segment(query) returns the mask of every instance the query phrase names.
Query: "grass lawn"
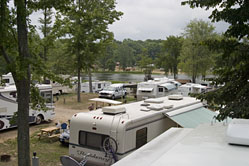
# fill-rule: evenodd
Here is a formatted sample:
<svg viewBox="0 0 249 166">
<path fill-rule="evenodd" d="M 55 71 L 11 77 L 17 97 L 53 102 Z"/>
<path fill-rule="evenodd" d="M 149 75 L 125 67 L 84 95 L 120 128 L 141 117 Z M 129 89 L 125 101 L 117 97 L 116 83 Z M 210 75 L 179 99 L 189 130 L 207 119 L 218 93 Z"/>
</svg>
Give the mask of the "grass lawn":
<svg viewBox="0 0 249 166">
<path fill-rule="evenodd" d="M 39 157 L 39 165 L 42 166 L 60 166 L 60 156 L 64 155 L 68 155 L 68 147 L 64 146 L 61 145 L 59 141 L 54 141 L 52 142 L 44 138 L 40 140 L 39 140 L 37 135 L 38 131 L 31 136 L 30 141 L 31 157 L 33 152 L 37 152 L 37 157 Z M 0 166 L 17 166 L 17 141 L 16 139 L 12 139 L 0 144 L 0 154 L 7 154 L 11 155 L 11 161 L 9 162 L 0 162 Z M 42 126 L 45 128 L 46 124 Z"/>
</svg>

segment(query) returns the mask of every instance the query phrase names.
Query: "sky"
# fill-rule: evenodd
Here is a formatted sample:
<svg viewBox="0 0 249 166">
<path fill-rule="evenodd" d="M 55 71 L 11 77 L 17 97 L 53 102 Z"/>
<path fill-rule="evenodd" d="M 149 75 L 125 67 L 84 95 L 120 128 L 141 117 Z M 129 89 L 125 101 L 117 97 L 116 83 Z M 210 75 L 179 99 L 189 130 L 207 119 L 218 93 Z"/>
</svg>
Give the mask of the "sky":
<svg viewBox="0 0 249 166">
<path fill-rule="evenodd" d="M 205 9 L 198 8 L 192 9 L 187 5 L 181 7 L 181 0 L 116 0 L 117 4 L 115 9 L 124 13 L 120 20 L 109 26 L 110 31 L 114 32 L 114 38 L 121 41 L 128 38 L 134 40 L 159 39 L 166 39 L 167 36 L 172 35 L 180 35 L 183 33 L 184 29 L 189 22 L 194 19 L 200 19 L 211 22 L 209 18 L 208 18 L 212 11 L 205 11 Z M 229 24 L 222 22 L 212 24 L 216 27 L 216 32 L 220 33 L 225 32 Z"/>
<path fill-rule="evenodd" d="M 159 39 L 166 39 L 166 37 L 172 35 L 179 36 L 183 33 L 186 26 L 190 21 L 196 19 L 200 19 L 211 22 L 209 18 L 208 18 L 212 11 L 206 11 L 205 9 L 197 8 L 192 9 L 187 5 L 181 7 L 181 1 L 185 0 L 116 0 L 116 10 L 124 13 L 120 19 L 108 27 L 110 31 L 114 32 L 114 38 L 121 41 L 128 38 L 134 40 Z M 220 33 L 225 32 L 229 24 L 222 22 L 218 23 L 212 23 L 216 28 L 216 32 Z M 32 24 L 39 26 L 38 19 L 41 15 L 41 12 L 37 12 L 31 15 Z"/>
</svg>

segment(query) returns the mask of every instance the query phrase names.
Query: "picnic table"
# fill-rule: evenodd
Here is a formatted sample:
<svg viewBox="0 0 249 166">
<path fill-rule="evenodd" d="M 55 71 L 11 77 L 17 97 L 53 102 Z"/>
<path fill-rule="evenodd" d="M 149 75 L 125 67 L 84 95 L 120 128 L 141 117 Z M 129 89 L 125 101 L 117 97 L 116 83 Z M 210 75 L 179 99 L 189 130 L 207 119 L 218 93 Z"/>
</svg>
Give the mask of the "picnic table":
<svg viewBox="0 0 249 166">
<path fill-rule="evenodd" d="M 40 130 L 39 139 L 43 137 L 52 138 L 58 137 L 60 135 L 58 134 L 60 130 L 61 129 L 55 126 L 51 126 L 51 127 L 44 128 Z"/>
</svg>

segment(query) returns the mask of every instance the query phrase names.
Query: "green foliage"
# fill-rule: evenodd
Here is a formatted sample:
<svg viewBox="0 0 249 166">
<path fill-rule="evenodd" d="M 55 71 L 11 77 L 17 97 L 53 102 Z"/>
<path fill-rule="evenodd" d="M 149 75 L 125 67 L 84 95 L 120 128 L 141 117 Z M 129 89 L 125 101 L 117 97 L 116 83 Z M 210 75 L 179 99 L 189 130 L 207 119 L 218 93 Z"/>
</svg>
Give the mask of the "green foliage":
<svg viewBox="0 0 249 166">
<path fill-rule="evenodd" d="M 180 37 L 170 36 L 164 41 L 163 42 L 163 47 L 162 52 L 158 57 L 156 61 L 157 61 L 157 65 L 159 68 L 163 68 L 165 72 L 165 74 L 168 74 L 170 72 L 174 74 L 174 78 L 176 78 L 176 76 L 178 73 L 178 68 L 179 58 L 183 39 Z"/>
<path fill-rule="evenodd" d="M 221 55 L 217 60 L 217 63 L 215 67 L 214 74 L 219 76 L 213 80 L 217 86 L 221 86 L 220 88 L 214 91 L 208 93 L 204 95 L 199 96 L 199 98 L 207 100 L 210 106 L 219 111 L 220 113 L 217 118 L 221 120 L 225 119 L 227 116 L 233 118 L 244 118 L 249 119 L 249 114 L 248 110 L 249 106 L 249 49 L 249 43 L 247 42 L 242 43 L 234 39 L 223 39 L 219 40 L 213 41 L 208 41 L 209 46 L 213 49 L 223 53 Z"/>
<path fill-rule="evenodd" d="M 193 20 L 186 26 L 184 34 L 185 38 L 181 52 L 180 61 L 179 67 L 183 70 L 182 71 L 192 76 L 192 82 L 195 82 L 196 77 L 200 75 L 201 75 L 205 78 L 206 73 L 213 65 L 213 53 L 206 47 L 208 46 L 201 44 L 206 40 L 215 38 L 216 34 L 214 32 L 214 27 L 210 24 L 201 20 Z"/>
<path fill-rule="evenodd" d="M 217 1 L 209 0 L 204 1 L 200 0 L 190 0 L 181 3 L 184 4 L 189 4 L 192 8 L 199 7 L 208 9 L 212 7 L 213 11 L 210 17 L 212 20 L 217 22 L 222 20 L 229 23 L 230 25 L 226 32 L 226 36 L 232 36 L 238 39 L 222 39 L 211 41 L 206 42 L 210 49 L 213 49 L 218 52 L 221 56 L 216 56 L 216 65 L 214 69 L 215 73 L 218 77 L 213 80 L 216 85 L 221 85 L 222 87 L 212 92 L 200 96 L 199 98 L 207 100 L 211 106 L 220 111 L 220 113 L 217 118 L 221 121 L 227 117 L 238 118 L 249 118 L 249 114 L 248 110 L 249 106 L 249 100 L 248 94 L 249 84 L 248 80 L 249 72 L 248 63 L 249 61 L 248 56 L 249 51 L 248 40 L 238 41 L 244 37 L 248 39 L 249 29 L 249 14 L 248 10 L 249 6 L 249 1 L 245 0 L 238 1 L 232 0 L 221 0 Z"/>
<path fill-rule="evenodd" d="M 211 8 L 212 10 L 213 8 L 212 14 L 208 17 L 211 18 L 214 22 L 224 21 L 230 24 L 230 25 L 226 33 L 227 36 L 232 36 L 240 38 L 240 39 L 245 36 L 249 37 L 248 35 L 249 33 L 249 11 L 248 13 L 249 5 L 249 1 L 247 0 L 238 0 L 240 1 L 232 0 L 217 0 L 219 1 L 211 0 L 190 0 L 182 2 L 182 6 L 183 5 L 189 4 L 191 8 L 199 7 L 204 8 L 207 10 Z"/>
</svg>

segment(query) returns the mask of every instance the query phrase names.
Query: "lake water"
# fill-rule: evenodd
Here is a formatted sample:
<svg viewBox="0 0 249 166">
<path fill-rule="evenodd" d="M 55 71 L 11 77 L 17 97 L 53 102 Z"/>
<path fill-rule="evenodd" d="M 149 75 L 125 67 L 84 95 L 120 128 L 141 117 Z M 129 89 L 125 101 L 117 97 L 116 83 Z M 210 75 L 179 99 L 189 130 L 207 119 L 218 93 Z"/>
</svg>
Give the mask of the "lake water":
<svg viewBox="0 0 249 166">
<path fill-rule="evenodd" d="M 92 80 L 109 81 L 113 81 L 130 82 L 140 82 L 144 81 L 144 74 L 138 74 L 120 73 L 93 73 L 92 76 Z M 184 74 L 179 74 L 178 77 L 178 79 L 191 79 L 191 77 Z M 154 78 L 158 78 L 165 77 L 165 75 L 161 74 L 153 74 L 152 77 Z M 88 76 L 87 75 L 83 75 L 83 80 L 88 80 Z M 173 75 L 169 75 L 168 78 L 173 78 Z M 199 79 L 201 78 L 200 76 Z"/>
</svg>

